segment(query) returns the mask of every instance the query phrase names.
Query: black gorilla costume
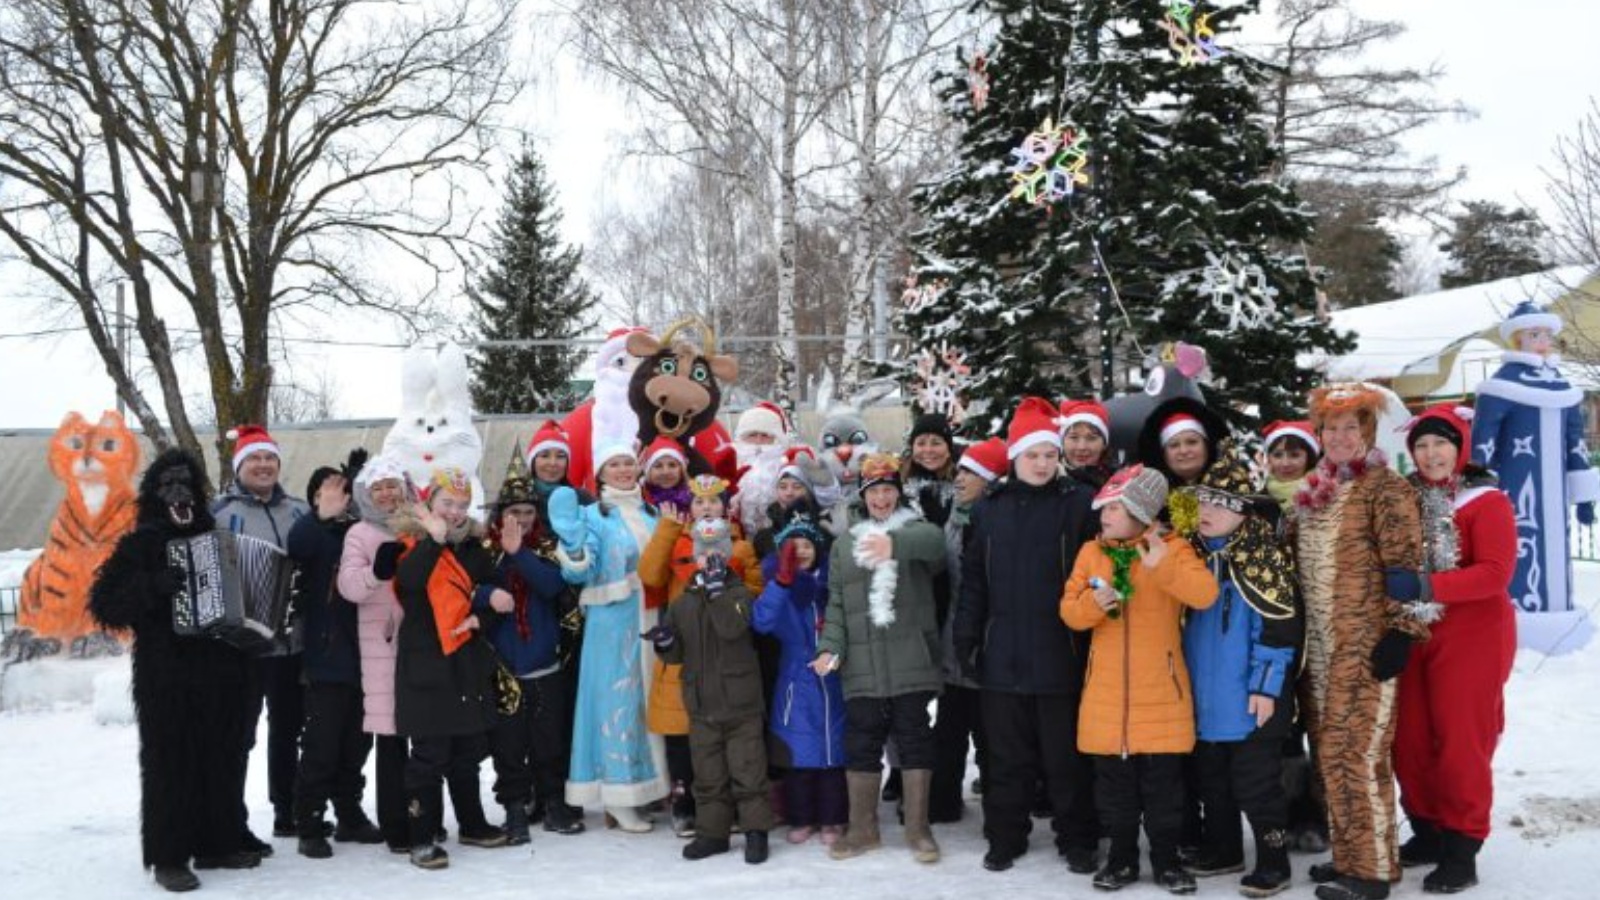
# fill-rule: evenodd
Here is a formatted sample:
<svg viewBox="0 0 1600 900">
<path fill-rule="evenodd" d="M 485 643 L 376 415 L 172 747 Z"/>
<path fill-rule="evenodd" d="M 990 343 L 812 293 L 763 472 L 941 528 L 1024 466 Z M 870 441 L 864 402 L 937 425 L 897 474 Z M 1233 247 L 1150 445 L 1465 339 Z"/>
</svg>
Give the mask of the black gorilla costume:
<svg viewBox="0 0 1600 900">
<path fill-rule="evenodd" d="M 132 687 L 140 739 L 141 805 L 143 860 L 165 884 L 163 868 L 193 880 L 186 867 L 192 856 L 198 868 L 251 866 L 260 859 L 241 849 L 245 826 L 239 801 L 243 785 L 243 730 L 249 726 L 247 693 L 255 668 L 245 653 L 217 639 L 175 635 L 172 623 L 172 597 L 179 585 L 179 574 L 168 567 L 165 550 L 168 539 L 206 532 L 214 526 L 206 498 L 207 480 L 199 461 L 182 450 L 168 450 L 155 459 L 140 482 L 136 528 L 122 538 L 98 573 L 90 595 L 90 611 L 103 627 L 133 630 Z"/>
</svg>

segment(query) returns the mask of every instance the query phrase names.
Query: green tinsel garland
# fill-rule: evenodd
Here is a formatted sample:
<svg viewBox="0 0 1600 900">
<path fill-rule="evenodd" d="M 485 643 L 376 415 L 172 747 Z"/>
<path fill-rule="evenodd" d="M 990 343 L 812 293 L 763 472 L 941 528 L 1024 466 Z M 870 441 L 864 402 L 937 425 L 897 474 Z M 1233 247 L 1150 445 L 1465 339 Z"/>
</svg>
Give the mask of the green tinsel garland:
<svg viewBox="0 0 1600 900">
<path fill-rule="evenodd" d="M 1131 599 L 1133 588 L 1131 581 L 1131 568 L 1134 562 L 1140 558 L 1138 545 L 1117 547 L 1105 546 L 1101 547 L 1113 563 L 1113 576 L 1111 585 L 1117 594 L 1119 602 L 1118 606 L 1108 611 L 1108 617 L 1114 619 L 1118 618 L 1122 607 Z"/>
</svg>

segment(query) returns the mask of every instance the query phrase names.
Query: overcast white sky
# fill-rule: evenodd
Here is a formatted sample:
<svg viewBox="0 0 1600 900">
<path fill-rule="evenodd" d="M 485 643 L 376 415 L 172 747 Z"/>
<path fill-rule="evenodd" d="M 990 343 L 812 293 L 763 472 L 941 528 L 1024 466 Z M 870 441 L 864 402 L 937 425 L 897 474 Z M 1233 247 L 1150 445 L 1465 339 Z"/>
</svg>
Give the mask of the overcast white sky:
<svg viewBox="0 0 1600 900">
<path fill-rule="evenodd" d="M 1413 136 L 1412 145 L 1420 153 L 1436 155 L 1445 167 L 1467 166 L 1468 180 L 1458 197 L 1544 206 L 1544 167 L 1557 138 L 1572 133 L 1593 95 L 1600 94 L 1600 70 L 1592 36 L 1593 8 L 1586 0 L 1524 0 L 1516 4 L 1469 0 L 1358 0 L 1357 8 L 1372 16 L 1402 19 L 1410 31 L 1382 51 L 1378 60 L 1440 61 L 1448 70 L 1441 93 L 1462 99 L 1478 111 L 1477 118 L 1462 122 L 1441 122 Z M 541 80 L 529 90 L 521 108 L 560 192 L 568 240 L 587 244 L 591 221 L 627 198 L 617 187 L 607 160 L 627 126 L 624 106 L 561 53 L 554 67 L 540 67 Z M 0 330 L 0 428 L 53 428 L 69 410 L 92 415 L 115 404 L 111 384 L 85 336 L 24 340 L 2 336 L 57 324 L 36 319 L 30 303 L 6 298 Z M 312 382 L 323 372 L 341 387 L 337 409 L 341 417 L 391 417 L 397 403 L 398 351 L 380 348 L 297 346 L 294 376 Z M 341 327 L 339 331 L 379 342 L 397 337 L 384 324 Z"/>
</svg>

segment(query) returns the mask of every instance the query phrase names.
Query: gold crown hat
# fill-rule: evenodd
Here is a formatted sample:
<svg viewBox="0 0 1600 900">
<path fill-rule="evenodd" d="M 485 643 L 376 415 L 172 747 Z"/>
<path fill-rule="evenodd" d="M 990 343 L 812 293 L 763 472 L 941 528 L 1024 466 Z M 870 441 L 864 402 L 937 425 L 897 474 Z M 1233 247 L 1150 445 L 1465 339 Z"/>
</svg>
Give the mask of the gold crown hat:
<svg viewBox="0 0 1600 900">
<path fill-rule="evenodd" d="M 871 487 L 878 484 L 891 484 L 897 488 L 901 488 L 900 469 L 900 461 L 897 456 L 887 453 L 871 453 L 864 457 L 860 470 L 860 481 L 859 490 L 863 494 Z"/>
<path fill-rule="evenodd" d="M 471 476 L 461 468 L 455 467 L 441 467 L 433 470 L 430 474 L 428 485 L 428 496 L 430 500 L 434 491 L 442 489 L 454 492 L 465 496 L 470 500 L 473 495 Z"/>
<path fill-rule="evenodd" d="M 529 473 L 519 440 L 514 444 L 511 456 L 495 502 L 496 509 L 503 511 L 513 505 L 524 504 L 537 505 L 538 494 Z"/>
<path fill-rule="evenodd" d="M 713 474 L 699 474 L 690 479 L 688 486 L 692 496 L 702 498 L 724 498 L 731 486 L 728 481 Z"/>
</svg>

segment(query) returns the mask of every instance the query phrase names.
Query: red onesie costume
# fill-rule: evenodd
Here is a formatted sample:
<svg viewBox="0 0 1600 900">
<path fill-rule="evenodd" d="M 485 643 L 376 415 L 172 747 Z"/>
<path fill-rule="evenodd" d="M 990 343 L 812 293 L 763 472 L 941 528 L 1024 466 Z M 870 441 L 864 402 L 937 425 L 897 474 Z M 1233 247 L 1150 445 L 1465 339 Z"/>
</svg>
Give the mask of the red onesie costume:
<svg viewBox="0 0 1600 900">
<path fill-rule="evenodd" d="M 1398 728 L 1393 750 L 1394 769 L 1401 789 L 1401 806 L 1412 823 L 1415 836 L 1402 851 L 1402 863 L 1442 862 L 1458 855 L 1468 864 L 1489 832 L 1493 788 L 1492 757 L 1504 725 L 1503 689 L 1510 673 L 1516 647 L 1516 618 L 1507 590 L 1516 564 L 1517 536 L 1512 505 L 1491 473 L 1466 463 L 1465 451 L 1458 458 L 1456 475 L 1440 484 L 1412 475 L 1423 505 L 1424 535 L 1432 599 L 1444 606 L 1443 617 L 1431 626 L 1431 640 L 1415 646 L 1399 685 Z M 1471 434 L 1461 410 L 1445 404 L 1425 410 L 1412 425 L 1413 436 L 1427 419 L 1438 419 L 1459 435 Z"/>
</svg>

